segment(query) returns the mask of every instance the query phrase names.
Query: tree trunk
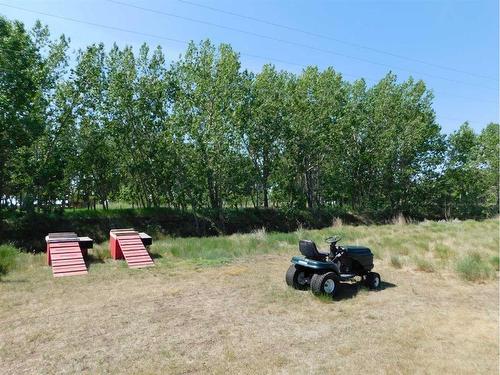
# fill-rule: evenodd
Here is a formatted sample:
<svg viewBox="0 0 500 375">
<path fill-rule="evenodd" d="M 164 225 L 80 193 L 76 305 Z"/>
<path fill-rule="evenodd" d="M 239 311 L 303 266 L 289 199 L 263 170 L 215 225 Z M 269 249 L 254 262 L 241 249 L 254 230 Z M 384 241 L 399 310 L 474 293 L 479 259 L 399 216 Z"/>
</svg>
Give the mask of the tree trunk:
<svg viewBox="0 0 500 375">
<path fill-rule="evenodd" d="M 268 192 L 268 180 L 269 174 L 266 167 L 264 167 L 263 174 L 262 184 L 263 192 L 263 200 L 264 208 L 268 208 L 269 207 Z"/>
<path fill-rule="evenodd" d="M 306 171 L 304 178 L 305 176 L 306 193 L 307 205 L 309 209 L 312 209 L 314 204 L 313 194 L 312 177 L 310 171 Z"/>
<path fill-rule="evenodd" d="M 268 160 L 268 156 L 266 151 L 263 156 L 263 164 L 262 179 L 263 199 L 264 208 L 268 208 L 269 207 L 268 194 L 268 181 L 270 173 L 269 171 Z"/>
</svg>

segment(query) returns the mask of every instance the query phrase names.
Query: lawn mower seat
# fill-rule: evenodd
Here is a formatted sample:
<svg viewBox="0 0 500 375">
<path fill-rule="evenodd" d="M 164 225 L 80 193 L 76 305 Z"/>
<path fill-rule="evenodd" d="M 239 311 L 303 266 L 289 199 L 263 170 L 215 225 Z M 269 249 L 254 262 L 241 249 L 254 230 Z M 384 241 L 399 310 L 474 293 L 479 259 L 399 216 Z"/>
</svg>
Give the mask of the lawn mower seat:
<svg viewBox="0 0 500 375">
<path fill-rule="evenodd" d="M 300 251 L 306 258 L 314 260 L 325 261 L 327 254 L 319 252 L 314 242 L 310 240 L 300 240 L 299 243 L 299 249 Z"/>
</svg>

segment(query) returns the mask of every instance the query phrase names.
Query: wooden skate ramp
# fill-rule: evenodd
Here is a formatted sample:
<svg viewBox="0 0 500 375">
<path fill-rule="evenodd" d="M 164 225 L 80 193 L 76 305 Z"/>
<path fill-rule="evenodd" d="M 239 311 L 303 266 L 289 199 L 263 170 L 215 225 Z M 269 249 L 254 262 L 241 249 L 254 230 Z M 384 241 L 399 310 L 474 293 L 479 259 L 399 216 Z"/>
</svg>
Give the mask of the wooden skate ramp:
<svg viewBox="0 0 500 375">
<path fill-rule="evenodd" d="M 133 230 L 112 230 L 110 241 L 116 240 L 115 258 L 120 258 L 121 254 L 126 261 L 130 268 L 141 268 L 154 266 L 154 263 L 147 250 L 139 233 Z"/>
</svg>

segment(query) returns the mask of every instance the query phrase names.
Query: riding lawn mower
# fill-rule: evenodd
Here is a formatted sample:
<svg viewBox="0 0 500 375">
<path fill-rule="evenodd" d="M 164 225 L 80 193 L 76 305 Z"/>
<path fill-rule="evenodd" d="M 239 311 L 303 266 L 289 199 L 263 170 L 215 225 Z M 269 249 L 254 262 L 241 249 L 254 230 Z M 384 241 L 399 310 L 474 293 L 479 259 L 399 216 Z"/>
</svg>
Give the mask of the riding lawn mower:
<svg viewBox="0 0 500 375">
<path fill-rule="evenodd" d="M 291 259 L 292 264 L 286 272 L 286 283 L 293 288 L 306 291 L 309 287 L 314 295 L 334 295 L 341 281 L 346 281 L 354 279 L 356 277 L 360 277 L 367 287 L 371 289 L 379 289 L 381 282 L 380 274 L 370 271 L 374 268 L 373 259 L 373 254 L 369 248 L 362 246 L 351 246 L 353 245 L 341 246 L 336 244 L 341 240 L 340 236 L 327 237 L 326 241 L 329 245 L 329 253 L 323 253 L 318 250 L 315 243 L 310 240 L 299 240 L 299 249 L 303 256 L 295 256 Z"/>
</svg>

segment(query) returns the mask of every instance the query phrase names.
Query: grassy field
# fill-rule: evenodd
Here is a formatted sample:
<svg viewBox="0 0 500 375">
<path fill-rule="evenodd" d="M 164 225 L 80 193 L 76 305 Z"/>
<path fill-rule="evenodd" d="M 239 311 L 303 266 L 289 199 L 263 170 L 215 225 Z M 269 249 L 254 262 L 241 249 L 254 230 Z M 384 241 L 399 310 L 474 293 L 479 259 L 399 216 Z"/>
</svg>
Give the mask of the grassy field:
<svg viewBox="0 0 500 375">
<path fill-rule="evenodd" d="M 258 231 L 252 234 L 205 238 L 158 239 L 150 249 L 157 267 L 130 271 L 123 261 L 110 261 L 106 242 L 91 250 L 88 276 L 54 279 L 42 253 L 13 255 L 6 245 L 0 250 L 0 374 L 76 373 L 166 373 L 170 374 L 213 373 L 265 374 L 361 372 L 382 373 L 498 373 L 499 342 L 498 335 L 499 314 L 498 283 L 499 220 L 427 223 L 361 227 L 338 226 L 321 230 L 286 233 L 269 233 Z M 373 293 L 356 283 L 345 283 L 334 300 L 313 297 L 310 292 L 293 291 L 285 285 L 284 277 L 291 255 L 296 254 L 298 238 L 311 238 L 323 246 L 323 237 L 340 232 L 344 243 L 368 245 L 376 254 L 375 267 L 384 281 L 380 290 Z"/>
</svg>

